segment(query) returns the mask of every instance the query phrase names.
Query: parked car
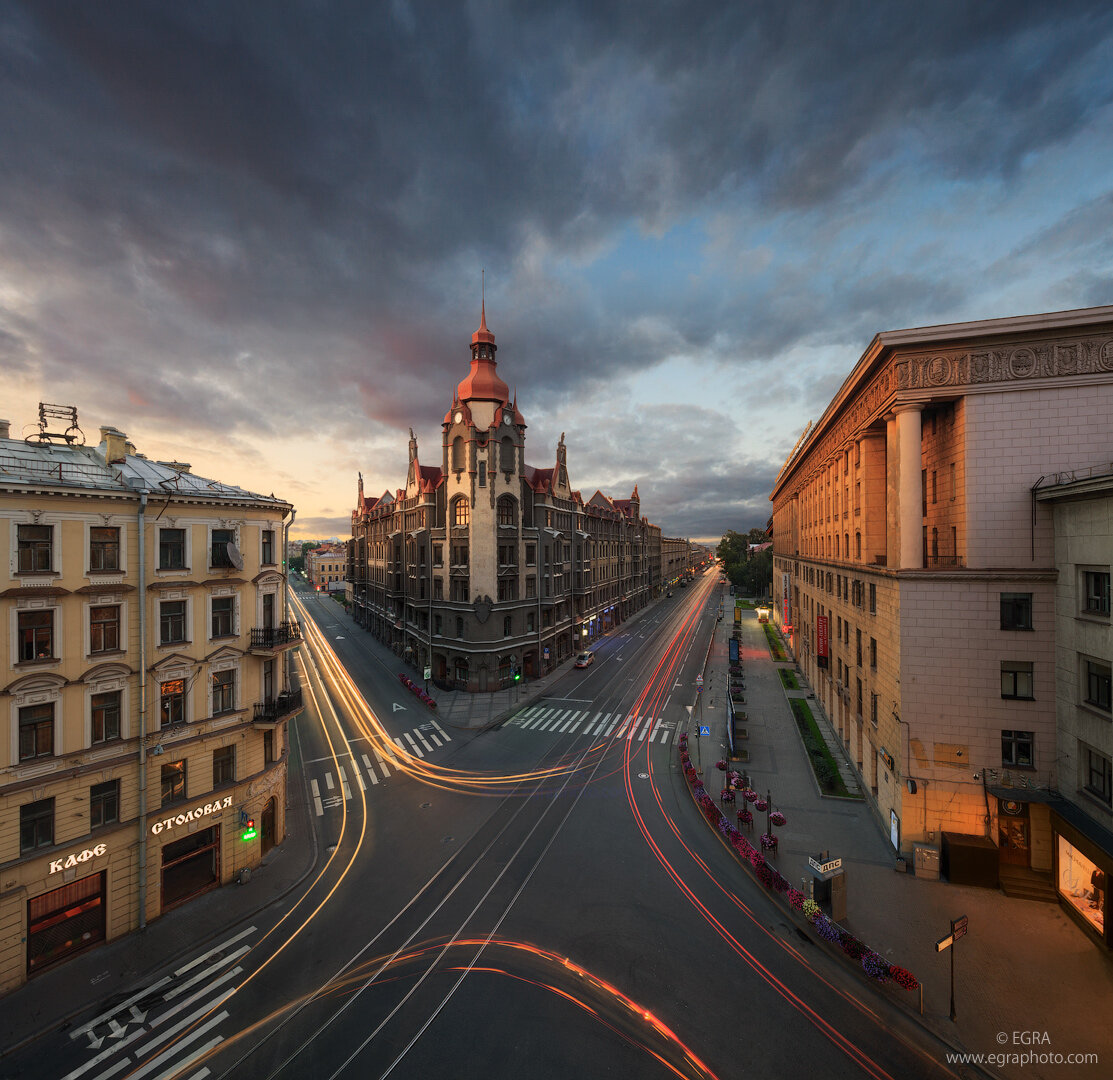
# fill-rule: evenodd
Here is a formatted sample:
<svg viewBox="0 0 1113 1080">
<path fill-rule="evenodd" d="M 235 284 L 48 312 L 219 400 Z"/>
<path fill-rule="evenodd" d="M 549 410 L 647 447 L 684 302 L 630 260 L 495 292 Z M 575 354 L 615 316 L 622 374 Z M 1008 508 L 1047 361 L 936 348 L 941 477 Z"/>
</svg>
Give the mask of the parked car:
<svg viewBox="0 0 1113 1080">
<path fill-rule="evenodd" d="M 591 651 L 584 651 L 576 657 L 575 664 L 575 668 L 585 668 L 593 663 L 594 659 L 594 653 Z"/>
</svg>

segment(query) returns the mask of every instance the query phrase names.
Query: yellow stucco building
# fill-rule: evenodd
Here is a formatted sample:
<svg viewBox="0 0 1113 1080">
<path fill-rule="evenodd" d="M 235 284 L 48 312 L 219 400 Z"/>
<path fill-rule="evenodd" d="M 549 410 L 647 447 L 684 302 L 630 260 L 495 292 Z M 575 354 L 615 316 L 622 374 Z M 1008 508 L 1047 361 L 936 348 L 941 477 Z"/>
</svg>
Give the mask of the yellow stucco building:
<svg viewBox="0 0 1113 1080">
<path fill-rule="evenodd" d="M 148 460 L 114 428 L 102 428 L 99 446 L 77 445 L 75 434 L 12 440 L 7 421 L 0 421 L 0 539 L 9 561 L 0 578 L 0 992 L 89 946 L 134 930 L 172 907 L 234 879 L 284 837 L 288 721 L 300 709 L 300 691 L 289 689 L 289 650 L 301 641 L 296 623 L 288 621 L 282 557 L 293 507 L 284 501 L 195 476 L 185 463 Z"/>
</svg>

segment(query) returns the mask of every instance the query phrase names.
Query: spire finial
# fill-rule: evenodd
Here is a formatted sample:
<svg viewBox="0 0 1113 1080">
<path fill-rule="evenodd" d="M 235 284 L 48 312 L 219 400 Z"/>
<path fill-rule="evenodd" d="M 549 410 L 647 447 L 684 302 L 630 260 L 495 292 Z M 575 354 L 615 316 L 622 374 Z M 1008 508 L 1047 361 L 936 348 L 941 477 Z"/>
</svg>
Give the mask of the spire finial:
<svg viewBox="0 0 1113 1080">
<path fill-rule="evenodd" d="M 481 329 L 486 329 L 485 316 L 485 268 L 481 268 Z"/>
</svg>

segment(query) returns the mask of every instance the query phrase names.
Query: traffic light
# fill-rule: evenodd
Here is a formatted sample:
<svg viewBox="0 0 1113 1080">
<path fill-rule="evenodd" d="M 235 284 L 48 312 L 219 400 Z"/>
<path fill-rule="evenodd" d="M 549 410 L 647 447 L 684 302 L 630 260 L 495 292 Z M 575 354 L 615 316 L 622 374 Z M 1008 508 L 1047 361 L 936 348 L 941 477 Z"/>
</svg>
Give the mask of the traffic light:
<svg viewBox="0 0 1113 1080">
<path fill-rule="evenodd" d="M 244 829 L 241 835 L 241 840 L 246 842 L 254 839 L 257 835 L 257 831 L 255 825 L 255 820 L 253 816 L 248 816 L 244 823 Z"/>
<path fill-rule="evenodd" d="M 513 678 L 514 682 L 519 682 L 521 678 L 521 671 L 517 666 L 513 668 Z"/>
</svg>

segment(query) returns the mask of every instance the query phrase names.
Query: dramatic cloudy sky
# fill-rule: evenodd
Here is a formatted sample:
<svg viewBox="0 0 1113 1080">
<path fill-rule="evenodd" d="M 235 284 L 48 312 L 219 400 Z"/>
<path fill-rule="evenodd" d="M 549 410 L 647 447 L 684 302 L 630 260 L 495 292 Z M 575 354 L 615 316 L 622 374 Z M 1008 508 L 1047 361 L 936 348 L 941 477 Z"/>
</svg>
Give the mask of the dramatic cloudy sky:
<svg viewBox="0 0 1113 1080">
<path fill-rule="evenodd" d="M 372 494 L 404 483 L 408 428 L 414 427 L 425 463 L 440 462 L 440 424 L 466 366 L 485 267 L 487 320 L 499 343 L 499 373 L 517 391 L 532 465 L 549 465 L 564 430 L 573 485 L 625 498 L 637 482 L 644 512 L 669 534 L 708 537 L 766 522 L 771 481 L 807 421 L 817 416 L 878 330 L 1113 303 L 1113 7 L 1103 2 L 652 2 L 439 2 L 0 0 L 0 415 L 31 432 L 38 400 L 76 405 L 93 442 L 100 424 L 118 424 L 148 456 L 192 461 L 196 472 L 291 499 L 299 509 L 295 536 L 345 535 L 360 469 Z"/>
</svg>

